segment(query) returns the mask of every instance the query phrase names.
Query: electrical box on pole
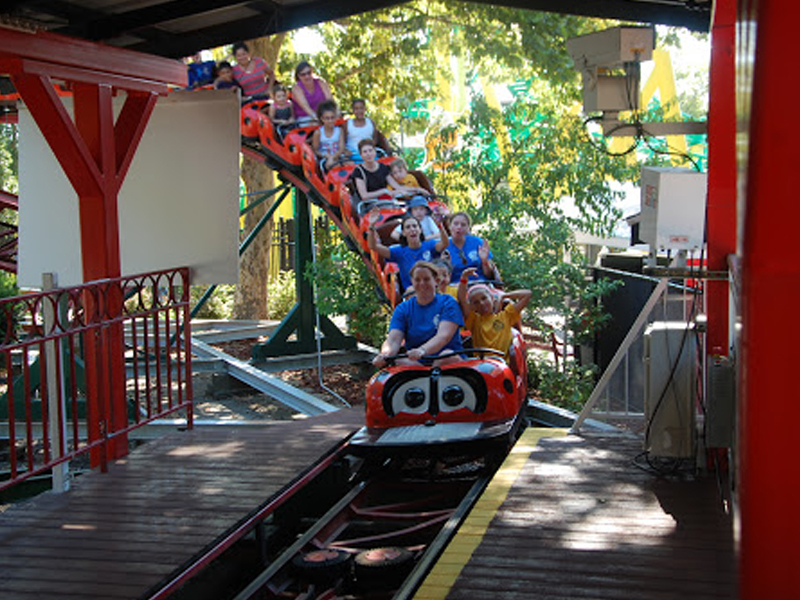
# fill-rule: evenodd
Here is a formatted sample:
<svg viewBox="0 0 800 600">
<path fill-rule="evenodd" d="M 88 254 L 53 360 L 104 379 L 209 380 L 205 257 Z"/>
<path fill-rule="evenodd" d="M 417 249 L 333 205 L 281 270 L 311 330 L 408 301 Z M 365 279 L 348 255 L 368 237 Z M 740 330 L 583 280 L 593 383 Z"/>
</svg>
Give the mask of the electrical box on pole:
<svg viewBox="0 0 800 600">
<path fill-rule="evenodd" d="M 677 167 L 642 167 L 641 176 L 641 207 L 638 236 L 643 243 L 649 244 L 651 251 L 668 250 L 700 250 L 704 244 L 705 212 L 707 189 L 707 175 L 687 168 Z"/>
</svg>

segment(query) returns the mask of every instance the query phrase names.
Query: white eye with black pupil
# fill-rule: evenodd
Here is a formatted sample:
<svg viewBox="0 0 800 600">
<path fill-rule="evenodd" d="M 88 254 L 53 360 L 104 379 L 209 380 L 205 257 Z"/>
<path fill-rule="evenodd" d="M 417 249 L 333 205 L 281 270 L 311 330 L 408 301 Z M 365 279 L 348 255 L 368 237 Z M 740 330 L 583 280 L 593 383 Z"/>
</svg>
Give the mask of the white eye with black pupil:
<svg viewBox="0 0 800 600">
<path fill-rule="evenodd" d="M 429 394 L 430 384 L 428 378 L 414 378 L 406 381 L 393 390 L 391 398 L 391 404 L 392 410 L 395 415 L 402 413 L 411 414 L 422 414 L 428 412 L 429 408 Z"/>
<path fill-rule="evenodd" d="M 477 401 L 476 394 L 471 385 L 466 381 L 458 377 L 443 375 L 439 381 L 439 409 L 443 412 L 449 412 L 465 408 L 470 410 L 476 413 Z"/>
</svg>

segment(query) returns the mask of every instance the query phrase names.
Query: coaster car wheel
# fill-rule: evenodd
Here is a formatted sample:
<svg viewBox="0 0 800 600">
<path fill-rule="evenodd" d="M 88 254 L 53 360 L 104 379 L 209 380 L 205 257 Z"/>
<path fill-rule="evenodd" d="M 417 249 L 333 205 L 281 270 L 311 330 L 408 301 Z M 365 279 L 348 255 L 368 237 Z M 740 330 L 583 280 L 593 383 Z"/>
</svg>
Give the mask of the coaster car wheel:
<svg viewBox="0 0 800 600">
<path fill-rule="evenodd" d="M 377 588 L 394 587 L 400 584 L 412 570 L 414 563 L 414 556 L 412 552 L 404 548 L 398 547 L 383 547 L 363 551 L 357 554 L 354 560 L 356 580 L 361 587 L 368 588 Z"/>
<path fill-rule="evenodd" d="M 297 555 L 292 561 L 294 568 L 303 579 L 310 582 L 328 584 L 348 575 L 350 570 L 351 555 L 345 551 L 332 549 L 319 549 Z"/>
</svg>

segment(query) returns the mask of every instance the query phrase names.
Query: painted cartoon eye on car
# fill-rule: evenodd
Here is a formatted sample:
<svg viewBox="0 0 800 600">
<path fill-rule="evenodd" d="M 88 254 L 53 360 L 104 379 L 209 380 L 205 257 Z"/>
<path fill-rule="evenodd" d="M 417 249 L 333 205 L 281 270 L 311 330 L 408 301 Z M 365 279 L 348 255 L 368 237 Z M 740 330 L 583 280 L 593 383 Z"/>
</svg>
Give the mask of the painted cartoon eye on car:
<svg viewBox="0 0 800 600">
<path fill-rule="evenodd" d="M 486 409 L 486 385 L 480 374 L 471 369 L 449 369 L 445 371 L 435 368 L 428 371 L 420 371 L 414 370 L 402 371 L 394 375 L 386 382 L 383 392 L 383 402 L 384 410 L 389 417 L 404 414 L 429 414 L 433 416 L 466 408 L 477 415 Z"/>
</svg>

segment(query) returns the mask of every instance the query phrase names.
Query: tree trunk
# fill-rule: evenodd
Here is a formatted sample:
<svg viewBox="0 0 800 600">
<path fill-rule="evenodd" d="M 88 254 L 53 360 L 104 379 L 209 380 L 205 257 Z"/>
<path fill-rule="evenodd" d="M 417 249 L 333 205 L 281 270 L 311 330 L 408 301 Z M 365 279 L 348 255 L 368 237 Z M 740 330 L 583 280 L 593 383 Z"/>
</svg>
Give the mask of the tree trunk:
<svg viewBox="0 0 800 600">
<path fill-rule="evenodd" d="M 239 280 L 234 298 L 233 315 L 234 319 L 252 319 L 259 320 L 268 318 L 268 300 L 267 289 L 273 228 L 273 224 L 271 220 L 260 232 L 240 258 L 239 271 Z M 275 188 L 275 173 L 260 162 L 244 157 L 242 164 L 242 178 L 248 193 Z M 274 66 L 285 34 L 279 34 L 274 36 L 247 41 L 251 55 L 264 58 L 270 65 Z M 246 214 L 243 238 L 254 228 L 276 199 L 274 197 Z"/>
</svg>

